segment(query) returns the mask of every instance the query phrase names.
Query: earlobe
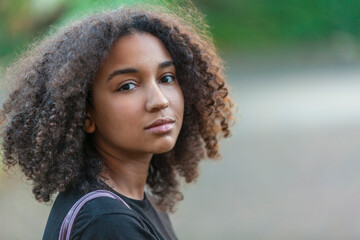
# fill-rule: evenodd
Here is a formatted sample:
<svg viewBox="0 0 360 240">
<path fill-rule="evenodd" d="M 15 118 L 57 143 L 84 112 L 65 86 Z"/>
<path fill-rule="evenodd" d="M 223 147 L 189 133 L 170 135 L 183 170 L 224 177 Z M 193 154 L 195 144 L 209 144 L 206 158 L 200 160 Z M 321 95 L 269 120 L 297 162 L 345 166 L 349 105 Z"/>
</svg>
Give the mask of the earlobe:
<svg viewBox="0 0 360 240">
<path fill-rule="evenodd" d="M 87 111 L 85 122 L 85 132 L 90 134 L 94 132 L 96 128 L 95 123 L 92 118 L 90 114 Z"/>
</svg>

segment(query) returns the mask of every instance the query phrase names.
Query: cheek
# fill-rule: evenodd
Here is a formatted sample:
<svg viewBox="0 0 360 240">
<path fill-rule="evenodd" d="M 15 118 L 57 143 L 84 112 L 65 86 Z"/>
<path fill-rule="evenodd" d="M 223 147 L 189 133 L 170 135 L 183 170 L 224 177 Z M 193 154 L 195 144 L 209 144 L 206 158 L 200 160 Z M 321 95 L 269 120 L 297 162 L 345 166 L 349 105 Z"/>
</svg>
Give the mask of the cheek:
<svg viewBox="0 0 360 240">
<path fill-rule="evenodd" d="M 170 93 L 169 93 L 168 97 L 171 104 L 173 108 L 176 112 L 178 115 L 178 117 L 182 119 L 184 110 L 184 98 L 181 90 L 180 87 L 178 87 Z"/>
<path fill-rule="evenodd" d="M 181 111 L 183 114 L 184 110 L 184 97 L 180 87 L 178 89 L 177 99 L 177 103 L 178 107 Z"/>
<path fill-rule="evenodd" d="M 99 111 L 98 120 L 102 121 L 102 126 L 103 124 L 107 128 L 125 131 L 130 129 L 131 126 L 136 126 L 139 122 L 140 116 L 139 116 L 141 112 L 139 108 L 141 107 L 139 99 L 133 99 L 130 97 L 118 97 L 120 98 L 109 99 L 102 102 L 98 107 Z"/>
<path fill-rule="evenodd" d="M 116 121 L 123 126 L 133 126 L 138 124 L 140 119 L 141 119 L 141 115 L 143 106 L 142 105 L 140 99 L 132 97 L 128 97 L 130 98 L 123 98 L 118 100 L 113 109 L 114 115 Z"/>
</svg>

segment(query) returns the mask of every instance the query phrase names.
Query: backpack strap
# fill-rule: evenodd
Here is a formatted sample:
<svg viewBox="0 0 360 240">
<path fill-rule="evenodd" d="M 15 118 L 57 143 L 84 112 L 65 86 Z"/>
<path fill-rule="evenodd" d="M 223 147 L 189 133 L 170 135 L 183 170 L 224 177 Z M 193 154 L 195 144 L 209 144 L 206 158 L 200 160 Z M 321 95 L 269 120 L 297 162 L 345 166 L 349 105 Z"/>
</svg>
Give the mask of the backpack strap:
<svg viewBox="0 0 360 240">
<path fill-rule="evenodd" d="M 124 200 L 114 193 L 106 190 L 96 190 L 89 193 L 88 193 L 79 199 L 72 207 L 67 214 L 62 223 L 60 231 L 58 240 L 70 240 L 70 238 L 75 220 L 82 207 L 89 201 L 100 197 L 108 197 L 122 201 L 127 208 L 131 209 L 130 207 Z"/>
</svg>

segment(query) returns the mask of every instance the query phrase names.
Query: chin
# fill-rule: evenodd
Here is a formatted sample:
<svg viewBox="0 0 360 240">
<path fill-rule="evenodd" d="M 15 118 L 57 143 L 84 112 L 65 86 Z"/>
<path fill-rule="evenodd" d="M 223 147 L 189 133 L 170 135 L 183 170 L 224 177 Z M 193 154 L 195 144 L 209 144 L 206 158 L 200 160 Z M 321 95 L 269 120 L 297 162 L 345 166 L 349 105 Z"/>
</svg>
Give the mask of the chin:
<svg viewBox="0 0 360 240">
<path fill-rule="evenodd" d="M 156 149 L 153 151 L 153 154 L 160 154 L 168 152 L 172 150 L 174 146 L 168 147 L 164 147 L 163 145 L 163 147 Z"/>
<path fill-rule="evenodd" d="M 159 154 L 171 151 L 174 147 L 175 145 L 175 141 L 160 141 L 155 143 L 154 143 L 153 147 L 153 151 L 151 151 L 155 154 Z"/>
</svg>

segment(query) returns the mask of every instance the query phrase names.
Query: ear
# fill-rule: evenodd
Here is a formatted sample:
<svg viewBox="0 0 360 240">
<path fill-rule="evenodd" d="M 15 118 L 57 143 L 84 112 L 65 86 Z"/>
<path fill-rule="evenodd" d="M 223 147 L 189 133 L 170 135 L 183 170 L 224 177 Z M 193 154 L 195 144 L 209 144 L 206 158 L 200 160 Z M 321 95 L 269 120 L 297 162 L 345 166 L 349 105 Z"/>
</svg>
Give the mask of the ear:
<svg viewBox="0 0 360 240">
<path fill-rule="evenodd" d="M 91 115 L 91 113 L 87 110 L 85 122 L 85 132 L 90 134 L 94 132 L 96 128 L 96 126 L 94 120 Z"/>
</svg>

